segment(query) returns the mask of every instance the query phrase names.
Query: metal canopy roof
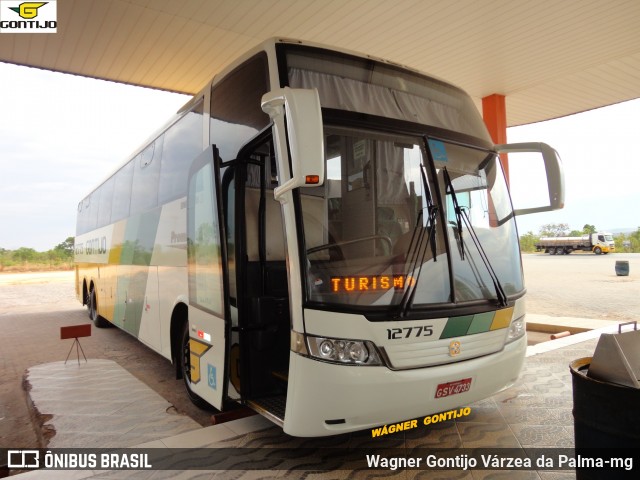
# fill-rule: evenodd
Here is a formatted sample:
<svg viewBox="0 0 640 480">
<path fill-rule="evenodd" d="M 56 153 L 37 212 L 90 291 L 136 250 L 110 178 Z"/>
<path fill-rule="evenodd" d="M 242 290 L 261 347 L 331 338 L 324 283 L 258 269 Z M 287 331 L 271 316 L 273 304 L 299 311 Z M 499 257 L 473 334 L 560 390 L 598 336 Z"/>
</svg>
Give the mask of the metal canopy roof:
<svg viewBox="0 0 640 480">
<path fill-rule="evenodd" d="M 369 54 L 397 62 L 450 81 L 466 90 L 479 102 L 482 97 L 495 93 L 506 95 L 508 126 L 540 121 L 640 97 L 640 0 L 448 0 L 59 0 L 58 5 L 58 34 L 0 34 L 0 61 L 192 94 L 198 91 L 217 72 L 247 50 L 270 37 L 297 38 Z"/>
</svg>

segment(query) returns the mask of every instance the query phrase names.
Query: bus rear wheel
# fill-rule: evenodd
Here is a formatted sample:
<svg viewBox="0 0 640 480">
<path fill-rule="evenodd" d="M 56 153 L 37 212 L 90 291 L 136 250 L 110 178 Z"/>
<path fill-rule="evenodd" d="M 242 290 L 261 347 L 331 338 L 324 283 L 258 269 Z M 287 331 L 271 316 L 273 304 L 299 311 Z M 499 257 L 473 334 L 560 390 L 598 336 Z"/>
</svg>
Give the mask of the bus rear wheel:
<svg viewBox="0 0 640 480">
<path fill-rule="evenodd" d="M 188 326 L 188 322 L 185 321 L 181 332 L 180 343 L 179 361 L 180 371 L 187 394 L 194 405 L 204 410 L 216 410 L 212 406 L 196 393 L 192 390 L 191 371 L 191 361 L 190 338 Z"/>
<path fill-rule="evenodd" d="M 92 287 L 89 294 L 88 308 L 89 312 L 89 316 L 92 321 L 97 328 L 105 328 L 110 326 L 109 322 L 100 316 L 98 312 L 97 298 L 96 296 L 95 289 Z"/>
</svg>

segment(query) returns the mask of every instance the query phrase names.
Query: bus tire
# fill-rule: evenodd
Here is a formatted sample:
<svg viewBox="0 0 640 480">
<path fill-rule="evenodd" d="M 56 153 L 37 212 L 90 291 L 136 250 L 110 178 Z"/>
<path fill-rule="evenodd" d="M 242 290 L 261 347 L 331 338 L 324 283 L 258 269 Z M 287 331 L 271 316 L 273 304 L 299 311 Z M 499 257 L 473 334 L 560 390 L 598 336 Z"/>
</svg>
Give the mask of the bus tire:
<svg viewBox="0 0 640 480">
<path fill-rule="evenodd" d="M 94 288 L 92 287 L 89 294 L 89 300 L 88 304 L 89 314 L 90 319 L 92 320 L 96 328 L 105 328 L 110 326 L 110 323 L 100 316 L 98 312 L 98 307 L 96 294 Z"/>
<path fill-rule="evenodd" d="M 600 255 L 602 252 L 601 248 L 599 247 L 595 247 L 593 251 L 596 255 Z"/>
<path fill-rule="evenodd" d="M 216 409 L 212 406 L 192 390 L 191 383 L 191 375 L 190 352 L 188 322 L 184 321 L 182 327 L 180 337 L 180 343 L 179 358 L 178 358 L 181 374 L 187 394 L 192 403 L 201 409 L 210 411 Z"/>
<path fill-rule="evenodd" d="M 84 304 L 85 306 L 86 304 L 88 317 L 92 320 L 91 300 L 91 296 L 85 285 L 83 288 L 84 300 L 83 306 Z"/>
</svg>

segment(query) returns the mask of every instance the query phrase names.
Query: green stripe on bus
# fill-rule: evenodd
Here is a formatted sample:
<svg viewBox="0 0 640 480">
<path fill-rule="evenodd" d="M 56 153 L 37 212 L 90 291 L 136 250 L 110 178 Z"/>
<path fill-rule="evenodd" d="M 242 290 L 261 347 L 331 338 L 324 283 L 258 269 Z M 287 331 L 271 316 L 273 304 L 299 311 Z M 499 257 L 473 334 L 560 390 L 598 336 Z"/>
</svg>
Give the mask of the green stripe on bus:
<svg viewBox="0 0 640 480">
<path fill-rule="evenodd" d="M 474 316 L 465 316 L 453 317 L 449 318 L 442 333 L 440 338 L 443 339 L 466 335 L 473 320 Z"/>
<path fill-rule="evenodd" d="M 439 339 L 444 339 L 475 334 L 488 332 L 489 331 L 508 327 L 513 313 L 513 307 L 492 312 L 487 312 L 474 315 L 454 317 L 450 317 L 447 322 Z"/>
<path fill-rule="evenodd" d="M 472 334 L 481 333 L 489 331 L 495 316 L 495 312 L 487 312 L 480 314 L 474 315 L 474 317 L 467 334 Z"/>
</svg>

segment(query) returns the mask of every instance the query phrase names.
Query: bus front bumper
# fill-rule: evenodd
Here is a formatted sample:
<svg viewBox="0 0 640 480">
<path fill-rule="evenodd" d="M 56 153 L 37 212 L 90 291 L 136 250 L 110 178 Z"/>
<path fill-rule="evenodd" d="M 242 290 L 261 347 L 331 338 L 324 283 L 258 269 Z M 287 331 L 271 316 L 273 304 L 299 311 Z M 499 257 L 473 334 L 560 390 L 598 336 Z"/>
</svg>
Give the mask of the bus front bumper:
<svg viewBox="0 0 640 480">
<path fill-rule="evenodd" d="M 526 335 L 494 354 L 450 364 L 402 371 L 393 371 L 385 367 L 347 366 L 324 363 L 294 353 L 290 354 L 289 382 L 284 427 L 284 431 L 290 435 L 308 437 L 334 435 L 417 418 L 420 426 L 424 416 L 459 408 L 488 397 L 514 383 L 523 365 L 527 344 Z M 471 377 L 471 386 L 468 391 L 439 398 L 435 398 L 438 385 L 465 380 Z"/>
</svg>

